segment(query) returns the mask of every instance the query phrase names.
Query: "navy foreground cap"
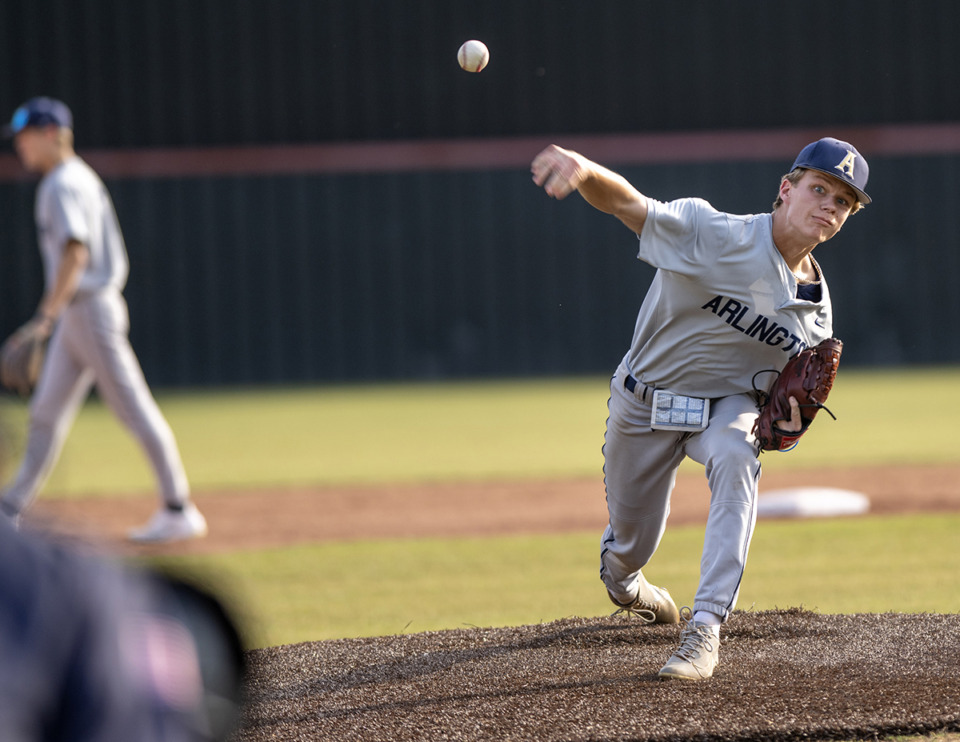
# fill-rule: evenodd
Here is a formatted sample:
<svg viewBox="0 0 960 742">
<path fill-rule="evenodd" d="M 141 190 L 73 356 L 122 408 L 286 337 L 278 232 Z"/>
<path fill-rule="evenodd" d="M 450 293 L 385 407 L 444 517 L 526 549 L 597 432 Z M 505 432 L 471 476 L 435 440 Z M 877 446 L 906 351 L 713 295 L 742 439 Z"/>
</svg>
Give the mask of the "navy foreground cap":
<svg viewBox="0 0 960 742">
<path fill-rule="evenodd" d="M 793 169 L 800 168 L 813 169 L 835 177 L 847 183 L 855 190 L 861 203 L 870 204 L 872 200 L 865 191 L 869 173 L 868 163 L 851 144 L 827 136 L 803 148 L 794 163 Z"/>
<path fill-rule="evenodd" d="M 37 97 L 29 100 L 16 109 L 9 124 L 3 127 L 3 135 L 8 138 L 14 136 L 27 127 L 36 127 L 48 125 L 54 125 L 73 129 L 73 121 L 70 109 L 61 101 L 45 97 Z"/>
</svg>

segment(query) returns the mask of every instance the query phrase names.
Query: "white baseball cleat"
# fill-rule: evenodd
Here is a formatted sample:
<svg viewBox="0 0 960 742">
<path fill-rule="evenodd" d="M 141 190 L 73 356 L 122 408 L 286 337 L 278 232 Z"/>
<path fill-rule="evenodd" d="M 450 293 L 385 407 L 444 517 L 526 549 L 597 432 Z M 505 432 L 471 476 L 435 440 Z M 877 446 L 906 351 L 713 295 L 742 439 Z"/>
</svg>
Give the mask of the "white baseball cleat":
<svg viewBox="0 0 960 742">
<path fill-rule="evenodd" d="M 128 535 L 129 540 L 140 543 L 161 543 L 199 538 L 207 535 L 208 529 L 206 521 L 204 517 L 193 503 L 186 503 L 181 511 L 175 510 L 165 507 L 154 514 L 149 522 L 141 528 L 130 531 Z"/>
<path fill-rule="evenodd" d="M 680 614 L 687 626 L 681 630 L 681 644 L 678 649 L 658 673 L 660 679 L 698 680 L 710 678 L 719 663 L 718 653 L 720 641 L 718 636 L 709 625 L 694 622 L 691 609 L 684 606 Z"/>
<path fill-rule="evenodd" d="M 618 608 L 613 615 L 624 613 L 634 615 L 646 623 L 654 623 L 677 624 L 680 620 L 680 614 L 672 598 L 666 589 L 649 584 L 641 576 L 637 597 L 633 601 L 623 602 L 617 600 L 608 588 L 608 595 L 610 599 Z"/>
</svg>

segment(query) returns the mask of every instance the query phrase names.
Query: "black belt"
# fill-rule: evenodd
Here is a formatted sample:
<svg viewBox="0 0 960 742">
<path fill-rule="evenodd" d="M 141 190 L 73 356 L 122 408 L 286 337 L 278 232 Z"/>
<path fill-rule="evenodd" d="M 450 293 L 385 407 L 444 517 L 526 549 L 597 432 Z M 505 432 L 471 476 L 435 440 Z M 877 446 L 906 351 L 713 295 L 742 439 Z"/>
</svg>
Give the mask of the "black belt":
<svg viewBox="0 0 960 742">
<path fill-rule="evenodd" d="M 625 378 L 623 384 L 625 389 L 634 395 L 638 385 L 643 386 L 642 400 L 645 401 L 648 387 L 637 380 L 632 376 L 628 374 Z"/>
</svg>

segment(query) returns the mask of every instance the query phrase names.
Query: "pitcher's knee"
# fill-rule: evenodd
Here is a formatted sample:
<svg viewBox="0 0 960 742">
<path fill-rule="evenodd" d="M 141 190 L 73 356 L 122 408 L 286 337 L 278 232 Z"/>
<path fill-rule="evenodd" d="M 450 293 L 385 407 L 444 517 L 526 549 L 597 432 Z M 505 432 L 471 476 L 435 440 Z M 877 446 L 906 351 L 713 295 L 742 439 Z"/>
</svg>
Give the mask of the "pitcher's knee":
<svg viewBox="0 0 960 742">
<path fill-rule="evenodd" d="M 709 438 L 707 449 L 707 460 L 715 465 L 724 464 L 741 467 L 755 465 L 758 460 L 758 452 L 753 434 L 736 427 L 729 427 L 715 433 Z"/>
<path fill-rule="evenodd" d="M 755 452 L 749 447 L 739 447 L 734 449 L 729 449 L 722 455 L 714 455 L 708 461 L 705 468 L 711 490 L 715 492 L 719 486 L 727 491 L 742 491 L 749 494 L 755 490 L 760 470 L 760 463 Z M 747 500 L 753 499 L 747 496 Z"/>
</svg>

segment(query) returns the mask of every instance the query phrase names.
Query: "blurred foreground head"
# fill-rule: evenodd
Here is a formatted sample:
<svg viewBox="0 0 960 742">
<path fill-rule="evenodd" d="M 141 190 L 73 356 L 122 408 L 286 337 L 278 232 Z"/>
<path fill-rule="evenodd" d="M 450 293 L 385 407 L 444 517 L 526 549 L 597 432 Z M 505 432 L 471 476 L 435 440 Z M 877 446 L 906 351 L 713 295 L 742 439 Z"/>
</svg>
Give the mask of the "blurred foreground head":
<svg viewBox="0 0 960 742">
<path fill-rule="evenodd" d="M 227 740 L 239 725 L 245 665 L 241 635 L 220 599 L 207 589 L 174 576 L 122 566 L 104 558 L 87 554 L 31 532 L 20 533 L 0 516 L 0 740 L 79 740 L 155 742 L 201 742 Z"/>
</svg>

